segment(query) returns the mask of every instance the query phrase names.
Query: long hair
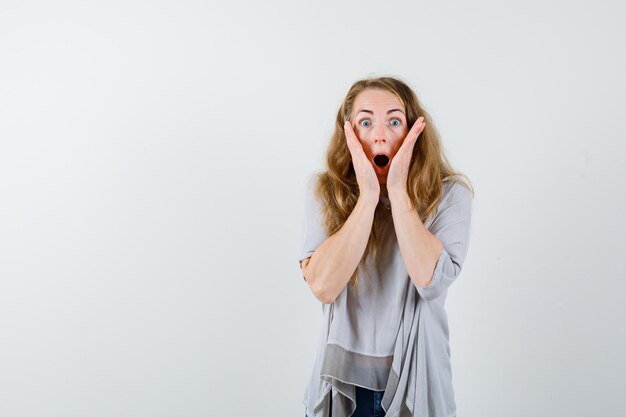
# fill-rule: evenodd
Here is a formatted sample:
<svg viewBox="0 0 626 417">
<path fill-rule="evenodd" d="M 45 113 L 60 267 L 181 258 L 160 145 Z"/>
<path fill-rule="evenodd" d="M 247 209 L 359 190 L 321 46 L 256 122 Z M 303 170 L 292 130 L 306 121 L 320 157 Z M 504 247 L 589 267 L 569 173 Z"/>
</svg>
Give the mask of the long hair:
<svg viewBox="0 0 626 417">
<path fill-rule="evenodd" d="M 326 170 L 317 173 L 316 177 L 315 192 L 317 199 L 322 203 L 324 223 L 329 236 L 337 232 L 344 224 L 356 205 L 359 195 L 359 188 L 344 130 L 344 124 L 352 115 L 354 102 L 359 93 L 366 89 L 373 88 L 386 90 L 396 95 L 405 108 L 408 128 L 412 126 L 419 117 L 424 117 L 425 126 L 414 146 L 407 179 L 407 191 L 413 206 L 423 222 L 436 213 L 439 202 L 442 197 L 443 181 L 457 179 L 464 184 L 474 193 L 473 186 L 466 176 L 453 170 L 445 154 L 439 135 L 431 118 L 422 106 L 413 90 L 401 80 L 390 77 L 378 77 L 359 80 L 351 86 L 336 116 L 335 128 L 326 152 Z M 391 214 L 380 202 L 376 208 L 372 227 L 366 248 L 361 261 L 348 282 L 356 289 L 358 273 L 364 259 L 378 264 L 382 258 L 385 232 Z"/>
</svg>

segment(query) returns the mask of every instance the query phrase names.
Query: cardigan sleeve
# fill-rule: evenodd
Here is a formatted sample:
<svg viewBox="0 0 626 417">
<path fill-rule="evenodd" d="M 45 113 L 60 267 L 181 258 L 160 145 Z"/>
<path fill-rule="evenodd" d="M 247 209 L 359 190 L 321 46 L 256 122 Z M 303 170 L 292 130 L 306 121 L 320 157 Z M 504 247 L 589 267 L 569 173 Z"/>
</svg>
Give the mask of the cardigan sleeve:
<svg viewBox="0 0 626 417">
<path fill-rule="evenodd" d="M 304 208 L 303 206 L 304 215 L 302 223 L 302 243 L 298 260 L 300 265 L 301 261 L 311 256 L 320 244 L 324 242 L 328 237 L 323 221 L 321 212 L 322 206 L 320 202 L 315 198 L 314 191 L 315 184 L 313 180 L 309 179 L 306 186 L 304 198 Z"/>
<path fill-rule="evenodd" d="M 448 195 L 435 217 L 429 229 L 442 243 L 444 248 L 441 252 L 434 270 L 432 279 L 428 286 L 424 288 L 414 284 L 420 296 L 427 300 L 432 300 L 443 294 L 452 283 L 456 280 L 460 273 L 467 254 L 470 238 L 472 201 L 473 197 L 471 190 L 464 184 L 456 182 L 451 185 Z"/>
</svg>

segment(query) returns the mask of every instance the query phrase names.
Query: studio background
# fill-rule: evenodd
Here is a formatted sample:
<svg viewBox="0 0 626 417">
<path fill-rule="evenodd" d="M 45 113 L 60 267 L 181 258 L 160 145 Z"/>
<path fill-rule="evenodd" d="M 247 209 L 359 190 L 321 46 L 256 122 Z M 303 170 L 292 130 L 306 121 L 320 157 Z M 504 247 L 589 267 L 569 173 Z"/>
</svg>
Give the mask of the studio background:
<svg viewBox="0 0 626 417">
<path fill-rule="evenodd" d="M 407 81 L 432 116 L 453 166 L 470 177 L 475 189 L 471 243 L 463 270 L 447 297 L 453 379 L 459 417 L 586 416 L 616 415 L 626 412 L 620 397 L 626 384 L 625 290 L 626 204 L 624 159 L 626 72 L 624 3 L 616 1 L 339 2 L 243 2 L 157 1 L 57 2 L 1 1 L 0 7 L 0 417 L 77 416 L 304 416 L 303 393 L 311 371 L 322 318 L 320 306 L 303 279 L 297 261 L 301 247 L 304 188 L 307 177 L 324 166 L 324 154 L 339 106 L 350 85 L 362 77 L 392 75 Z"/>
</svg>

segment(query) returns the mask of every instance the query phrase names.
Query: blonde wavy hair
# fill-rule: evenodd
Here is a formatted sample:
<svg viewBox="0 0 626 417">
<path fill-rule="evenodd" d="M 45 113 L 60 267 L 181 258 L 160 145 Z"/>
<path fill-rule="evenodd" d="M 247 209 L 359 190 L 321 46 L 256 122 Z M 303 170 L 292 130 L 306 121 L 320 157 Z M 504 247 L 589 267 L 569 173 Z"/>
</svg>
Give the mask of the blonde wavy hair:
<svg viewBox="0 0 626 417">
<path fill-rule="evenodd" d="M 404 82 L 396 78 L 386 76 L 359 80 L 351 86 L 336 116 L 335 128 L 326 152 L 326 169 L 316 174 L 315 194 L 323 207 L 323 217 L 326 229 L 329 236 L 337 232 L 343 225 L 353 210 L 359 197 L 359 189 L 343 126 L 345 122 L 351 118 L 356 97 L 366 89 L 382 89 L 395 94 L 406 109 L 407 125 L 409 129 L 419 117 L 423 116 L 426 125 L 414 146 L 407 181 L 407 191 L 413 205 L 423 222 L 436 213 L 439 202 L 442 197 L 443 182 L 453 180 L 464 183 L 474 193 L 473 186 L 466 176 L 453 170 L 447 158 L 438 133 L 430 116 L 424 109 L 413 90 Z M 382 260 L 385 231 L 391 214 L 380 202 L 376 208 L 372 228 L 364 254 L 359 265 L 352 275 L 349 283 L 356 289 L 359 271 L 363 266 L 363 260 L 373 261 L 376 265 Z"/>
</svg>

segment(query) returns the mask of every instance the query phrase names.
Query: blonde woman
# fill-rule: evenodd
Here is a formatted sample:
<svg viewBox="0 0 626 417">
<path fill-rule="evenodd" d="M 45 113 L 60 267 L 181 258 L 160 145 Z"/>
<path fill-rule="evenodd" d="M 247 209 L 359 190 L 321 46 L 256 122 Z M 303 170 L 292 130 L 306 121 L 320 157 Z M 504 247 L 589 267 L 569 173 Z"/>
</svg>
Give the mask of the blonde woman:
<svg viewBox="0 0 626 417">
<path fill-rule="evenodd" d="M 381 77 L 357 81 L 350 88 L 337 114 L 335 130 L 326 153 L 327 167 L 310 180 L 306 191 L 303 247 L 299 261 L 305 281 L 321 304 L 324 318 L 312 372 L 304 394 L 305 417 L 389 416 L 452 417 L 457 414 L 452 382 L 447 315 L 444 306 L 448 288 L 458 277 L 468 250 L 473 189 L 469 180 L 451 168 L 432 120 L 409 85 L 396 78 Z"/>
</svg>

